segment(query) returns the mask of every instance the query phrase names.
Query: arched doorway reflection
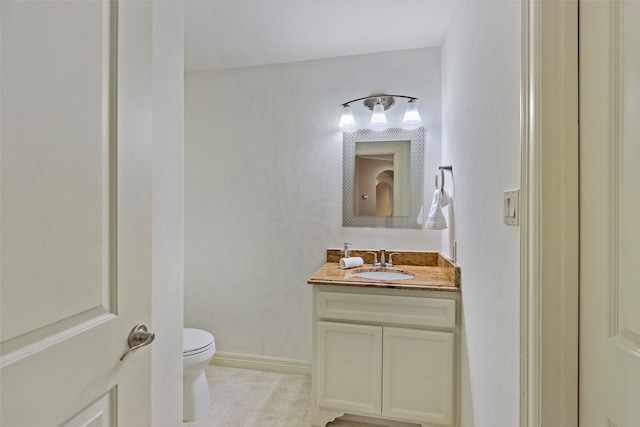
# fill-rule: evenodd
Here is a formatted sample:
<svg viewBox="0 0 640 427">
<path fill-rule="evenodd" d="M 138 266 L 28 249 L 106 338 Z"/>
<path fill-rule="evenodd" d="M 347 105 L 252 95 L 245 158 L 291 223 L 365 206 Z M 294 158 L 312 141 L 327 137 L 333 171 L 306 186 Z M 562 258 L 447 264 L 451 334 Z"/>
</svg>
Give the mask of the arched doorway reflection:
<svg viewBox="0 0 640 427">
<path fill-rule="evenodd" d="M 377 175 L 376 180 L 376 216 L 393 216 L 393 180 L 394 170 L 386 170 Z"/>
</svg>

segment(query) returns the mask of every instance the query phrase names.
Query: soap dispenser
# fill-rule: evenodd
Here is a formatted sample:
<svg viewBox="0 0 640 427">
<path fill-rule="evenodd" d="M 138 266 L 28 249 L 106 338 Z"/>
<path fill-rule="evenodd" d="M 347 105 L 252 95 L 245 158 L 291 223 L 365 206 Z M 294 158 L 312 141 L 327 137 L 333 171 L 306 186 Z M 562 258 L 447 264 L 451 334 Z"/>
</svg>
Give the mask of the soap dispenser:
<svg viewBox="0 0 640 427">
<path fill-rule="evenodd" d="M 349 258 L 350 256 L 350 252 L 349 245 L 350 247 L 351 243 L 344 242 L 344 246 L 341 251 L 341 258 Z"/>
</svg>

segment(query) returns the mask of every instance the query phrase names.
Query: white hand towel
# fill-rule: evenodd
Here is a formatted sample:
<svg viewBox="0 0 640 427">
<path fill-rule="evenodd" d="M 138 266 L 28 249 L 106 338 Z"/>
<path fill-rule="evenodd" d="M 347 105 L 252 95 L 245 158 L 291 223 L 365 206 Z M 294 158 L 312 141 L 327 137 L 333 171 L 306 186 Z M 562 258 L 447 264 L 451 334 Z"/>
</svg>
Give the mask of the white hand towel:
<svg viewBox="0 0 640 427">
<path fill-rule="evenodd" d="M 431 209 L 428 216 L 426 224 L 426 228 L 430 229 L 439 230 L 446 229 L 447 225 L 443 214 L 441 208 L 441 189 L 436 189 L 434 193 Z"/>
<path fill-rule="evenodd" d="M 446 207 L 450 202 L 451 198 L 450 194 L 445 190 L 443 190 L 441 196 L 440 206 L 442 207 Z"/>
<path fill-rule="evenodd" d="M 424 224 L 423 211 L 423 206 L 421 206 L 418 216 L 416 220 L 417 224 L 418 224 L 422 226 Z"/>
<path fill-rule="evenodd" d="M 350 268 L 359 267 L 363 265 L 364 264 L 363 259 L 364 258 L 358 257 L 351 257 L 347 258 L 344 258 L 340 259 L 340 269 L 346 269 Z"/>
</svg>

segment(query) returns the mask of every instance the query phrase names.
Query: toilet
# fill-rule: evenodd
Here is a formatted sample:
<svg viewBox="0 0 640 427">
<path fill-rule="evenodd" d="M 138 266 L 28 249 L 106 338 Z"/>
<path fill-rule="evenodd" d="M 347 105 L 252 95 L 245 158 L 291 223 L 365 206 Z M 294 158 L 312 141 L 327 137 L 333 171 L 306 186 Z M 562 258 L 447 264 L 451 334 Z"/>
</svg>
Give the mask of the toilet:
<svg viewBox="0 0 640 427">
<path fill-rule="evenodd" d="M 209 363 L 216 351 L 214 336 L 210 333 L 204 330 L 189 328 L 183 328 L 183 421 L 193 421 L 204 415 L 207 411 L 210 405 L 210 394 L 208 384 L 204 370 Z"/>
</svg>

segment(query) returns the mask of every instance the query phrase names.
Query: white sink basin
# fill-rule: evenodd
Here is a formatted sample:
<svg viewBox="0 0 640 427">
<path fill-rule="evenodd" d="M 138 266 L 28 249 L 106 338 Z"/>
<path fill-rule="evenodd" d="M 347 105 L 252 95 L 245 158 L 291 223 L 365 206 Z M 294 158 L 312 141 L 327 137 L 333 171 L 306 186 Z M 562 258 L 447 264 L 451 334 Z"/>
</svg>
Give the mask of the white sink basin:
<svg viewBox="0 0 640 427">
<path fill-rule="evenodd" d="M 375 270 L 373 271 L 362 271 L 354 273 L 353 276 L 361 277 L 366 279 L 389 280 L 402 280 L 409 279 L 414 277 L 412 273 L 395 270 Z"/>
</svg>

